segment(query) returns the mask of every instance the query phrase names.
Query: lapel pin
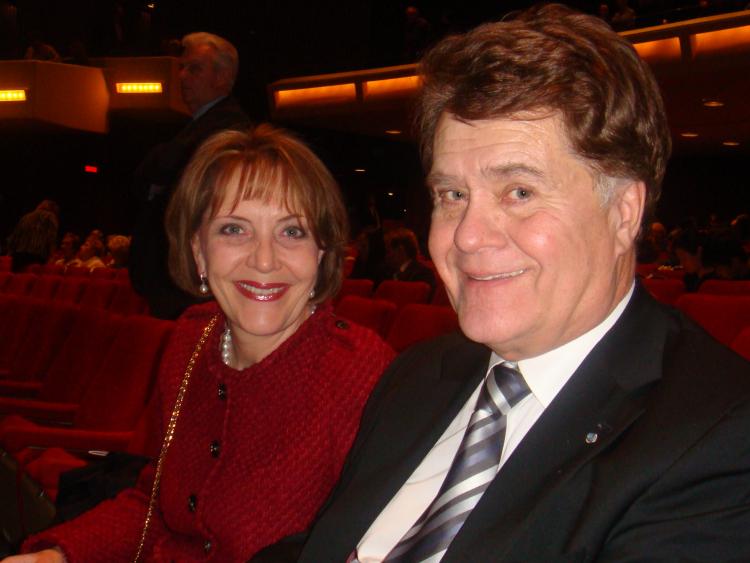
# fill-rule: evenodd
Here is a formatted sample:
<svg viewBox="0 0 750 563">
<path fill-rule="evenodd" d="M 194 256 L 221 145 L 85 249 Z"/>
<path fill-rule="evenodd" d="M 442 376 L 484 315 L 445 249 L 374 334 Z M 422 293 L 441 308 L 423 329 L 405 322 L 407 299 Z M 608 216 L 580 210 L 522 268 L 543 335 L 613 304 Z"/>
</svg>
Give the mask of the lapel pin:
<svg viewBox="0 0 750 563">
<path fill-rule="evenodd" d="M 588 432 L 585 438 L 585 442 L 588 444 L 592 444 L 595 443 L 598 439 L 598 434 L 594 432 Z"/>
</svg>

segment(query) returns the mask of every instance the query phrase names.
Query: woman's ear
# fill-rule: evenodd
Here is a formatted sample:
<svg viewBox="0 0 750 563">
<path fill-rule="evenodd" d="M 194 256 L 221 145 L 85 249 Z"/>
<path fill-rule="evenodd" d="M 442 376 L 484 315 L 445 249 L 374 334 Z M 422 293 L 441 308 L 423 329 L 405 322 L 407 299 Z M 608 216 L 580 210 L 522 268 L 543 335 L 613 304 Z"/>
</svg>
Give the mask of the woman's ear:
<svg viewBox="0 0 750 563">
<path fill-rule="evenodd" d="M 206 263 L 203 250 L 203 247 L 200 235 L 197 233 L 191 238 L 191 247 L 193 255 L 197 268 L 197 274 L 200 276 L 206 272 Z"/>
</svg>

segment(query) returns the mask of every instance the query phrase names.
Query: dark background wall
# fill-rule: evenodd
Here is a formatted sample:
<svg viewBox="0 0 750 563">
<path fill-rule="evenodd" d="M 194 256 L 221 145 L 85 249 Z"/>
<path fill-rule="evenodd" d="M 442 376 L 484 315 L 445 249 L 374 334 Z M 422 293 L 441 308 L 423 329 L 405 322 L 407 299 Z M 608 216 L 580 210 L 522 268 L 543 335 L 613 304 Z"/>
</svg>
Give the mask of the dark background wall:
<svg viewBox="0 0 750 563">
<path fill-rule="evenodd" d="M 235 94 L 258 122 L 268 118 L 265 84 L 284 77 L 342 71 L 414 61 L 405 50 L 403 11 L 408 3 L 401 0 L 318 0 L 311 2 L 281 0 L 157 0 L 151 9 L 148 2 L 131 0 L 0 0 L 0 58 L 19 58 L 31 37 L 38 36 L 55 45 L 64 57 L 69 54 L 69 45 L 75 38 L 84 42 L 90 56 L 160 54 L 165 41 L 199 29 L 224 34 L 238 46 L 241 57 L 241 70 Z M 57 200 L 62 207 L 61 229 L 84 233 L 96 226 L 108 232 L 129 232 L 135 207 L 129 192 L 132 170 L 151 146 L 170 137 L 182 123 L 112 116 L 108 135 L 94 135 L 77 132 L 14 128 L 0 122 L 0 241 L 4 240 L 18 218 L 46 196 Z M 412 144 L 327 131 L 298 130 L 327 163 L 341 183 L 355 222 L 368 194 L 372 192 L 385 218 L 406 219 L 419 233 L 427 232 L 428 206 L 416 151 Z M 747 164 L 742 158 L 706 157 L 675 158 L 670 165 L 658 214 L 659 219 L 671 226 L 688 214 L 703 222 L 712 211 L 728 218 L 750 208 Z M 486 0 L 437 0 L 414 2 L 430 22 L 434 36 L 501 17 L 503 13 L 530 2 L 501 2 Z M 594 11 L 599 2 L 577 2 L 583 10 Z M 98 174 L 83 172 L 86 164 L 98 166 Z M 354 172 L 354 168 L 365 168 L 365 173 Z M 8 13 L 16 18 L 10 26 Z"/>
</svg>

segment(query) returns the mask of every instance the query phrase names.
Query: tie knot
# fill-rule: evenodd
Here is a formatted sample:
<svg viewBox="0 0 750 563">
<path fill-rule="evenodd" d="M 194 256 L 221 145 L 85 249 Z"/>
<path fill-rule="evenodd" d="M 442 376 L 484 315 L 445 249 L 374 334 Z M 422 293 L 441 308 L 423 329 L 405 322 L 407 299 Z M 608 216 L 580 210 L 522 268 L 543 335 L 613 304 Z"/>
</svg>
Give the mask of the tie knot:
<svg viewBox="0 0 750 563">
<path fill-rule="evenodd" d="M 512 407 L 519 403 L 530 391 L 522 375 L 518 369 L 517 364 L 509 362 L 504 362 L 494 366 L 491 373 L 487 377 L 476 408 L 484 410 L 490 410 L 498 414 L 506 415 Z"/>
</svg>

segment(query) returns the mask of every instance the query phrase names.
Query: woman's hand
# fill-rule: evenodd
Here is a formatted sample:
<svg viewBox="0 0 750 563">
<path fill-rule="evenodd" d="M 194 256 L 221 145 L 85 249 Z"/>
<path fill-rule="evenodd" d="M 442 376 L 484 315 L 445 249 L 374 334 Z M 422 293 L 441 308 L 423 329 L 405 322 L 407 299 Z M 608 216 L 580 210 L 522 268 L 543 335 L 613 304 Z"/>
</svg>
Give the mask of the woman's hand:
<svg viewBox="0 0 750 563">
<path fill-rule="evenodd" d="M 3 559 L 0 563 L 66 563 L 66 559 L 61 551 L 57 549 L 47 549 L 40 552 L 11 556 Z"/>
</svg>

